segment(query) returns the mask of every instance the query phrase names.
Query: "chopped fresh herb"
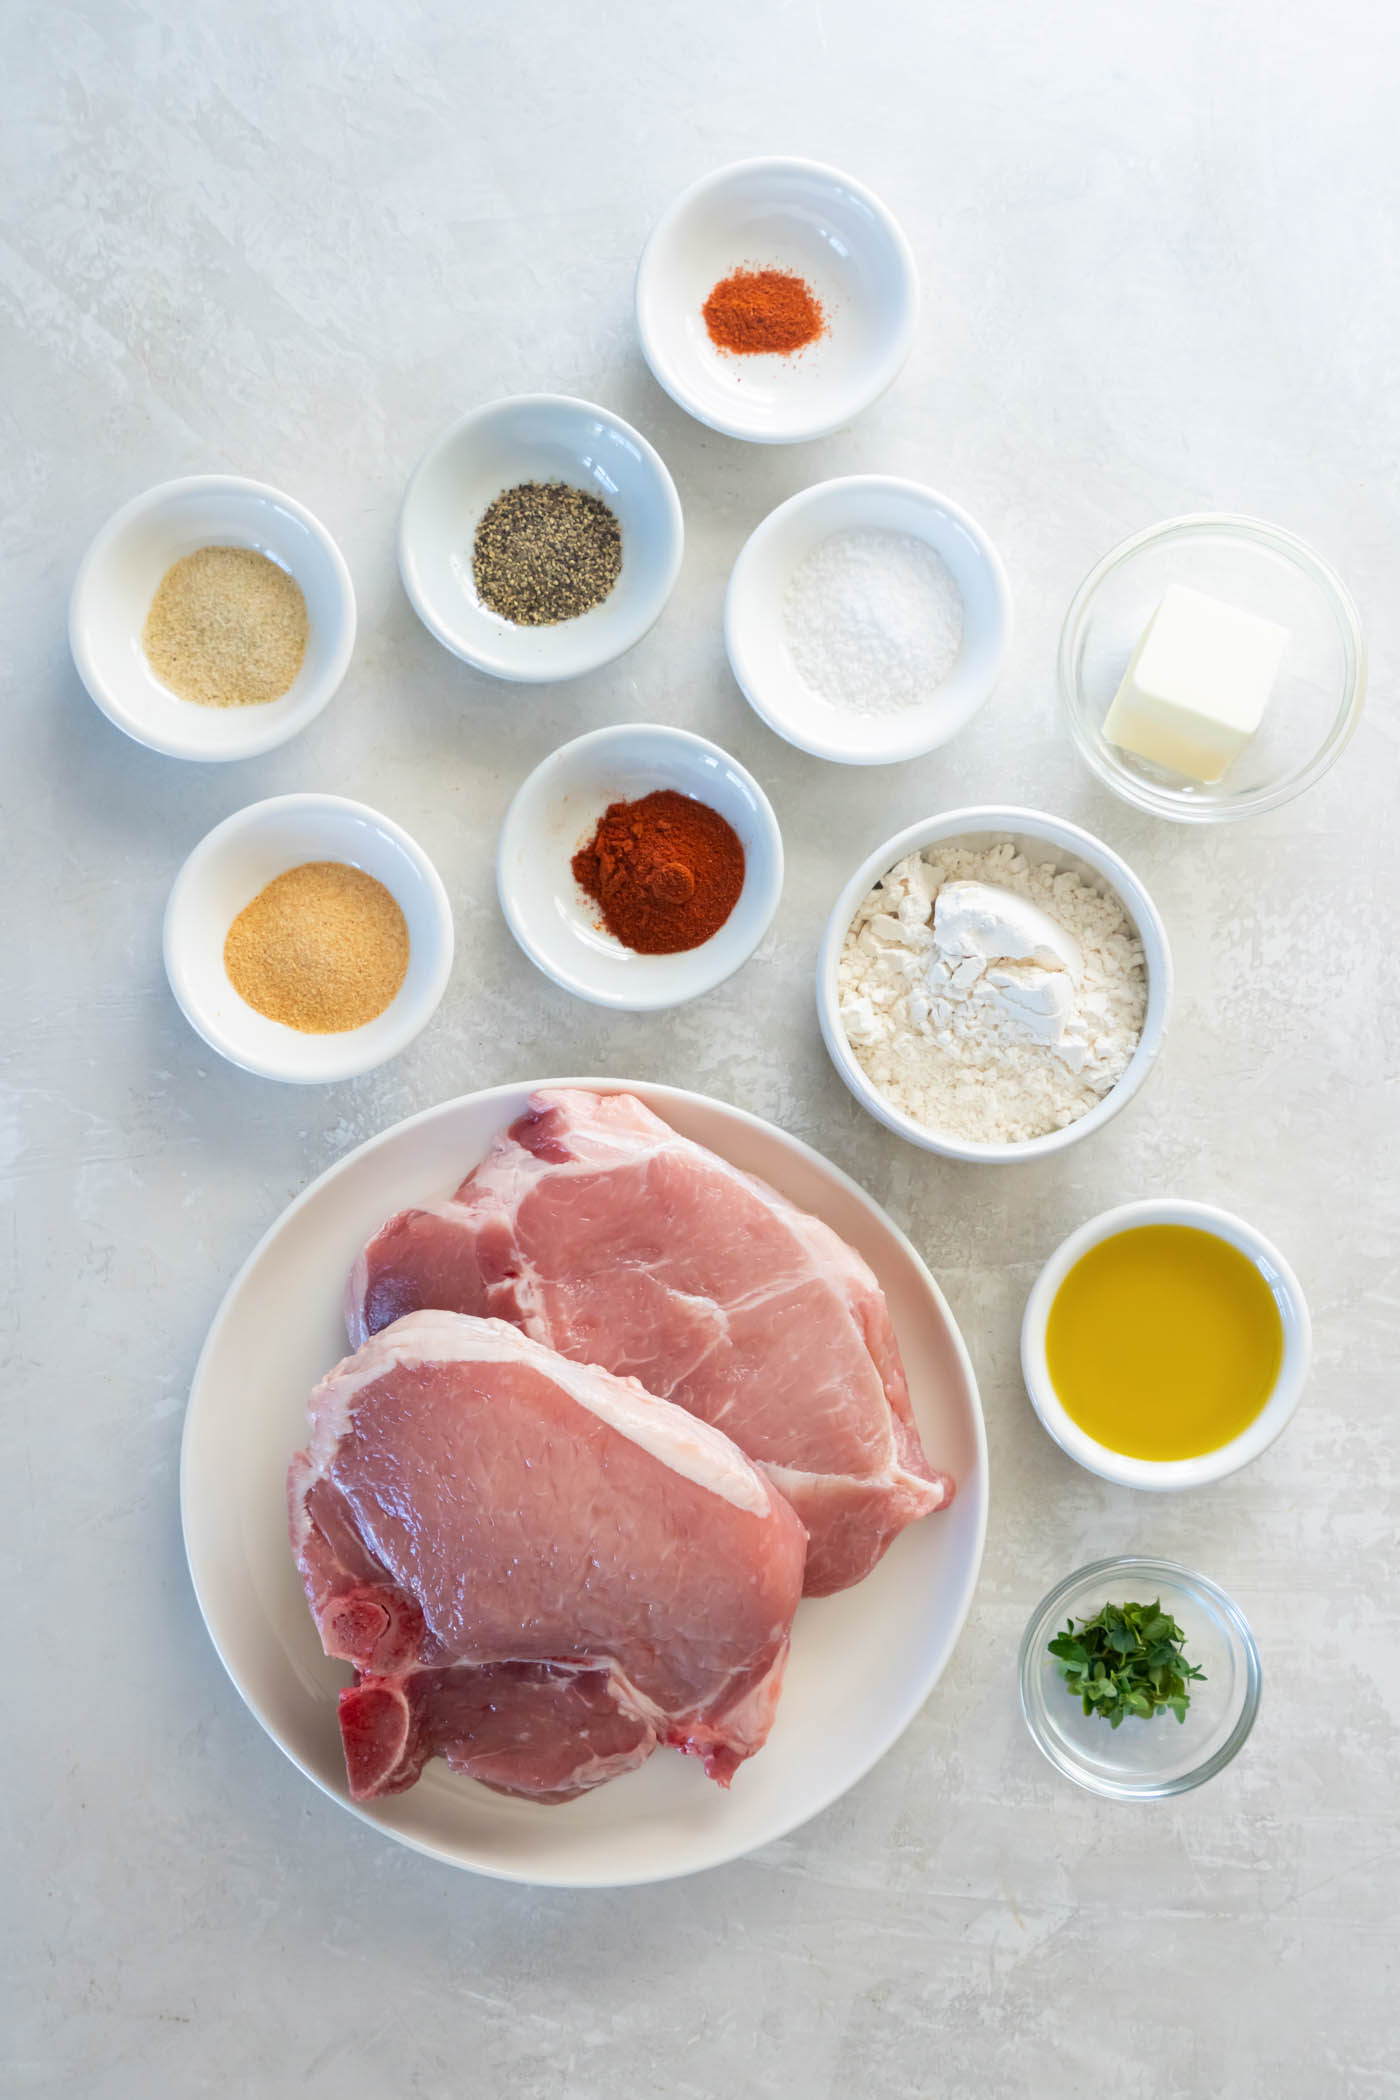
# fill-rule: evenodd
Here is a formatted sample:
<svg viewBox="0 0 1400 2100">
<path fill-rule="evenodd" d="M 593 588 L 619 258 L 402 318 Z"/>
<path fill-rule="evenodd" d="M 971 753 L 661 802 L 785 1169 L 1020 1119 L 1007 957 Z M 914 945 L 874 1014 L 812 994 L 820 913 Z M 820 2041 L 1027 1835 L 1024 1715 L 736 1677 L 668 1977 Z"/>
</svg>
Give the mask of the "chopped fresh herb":
<svg viewBox="0 0 1400 2100">
<path fill-rule="evenodd" d="M 1162 1609 L 1160 1599 L 1149 1607 L 1135 1602 L 1105 1605 L 1093 1619 L 1067 1622 L 1066 1630 L 1047 1644 L 1070 1691 L 1081 1697 L 1085 1715 L 1098 1714 L 1116 1729 L 1126 1716 L 1148 1719 L 1169 1710 L 1183 1723 L 1190 1703 L 1188 1681 L 1205 1681 L 1205 1673 L 1187 1660 L 1183 1651 L 1184 1630 Z"/>
</svg>

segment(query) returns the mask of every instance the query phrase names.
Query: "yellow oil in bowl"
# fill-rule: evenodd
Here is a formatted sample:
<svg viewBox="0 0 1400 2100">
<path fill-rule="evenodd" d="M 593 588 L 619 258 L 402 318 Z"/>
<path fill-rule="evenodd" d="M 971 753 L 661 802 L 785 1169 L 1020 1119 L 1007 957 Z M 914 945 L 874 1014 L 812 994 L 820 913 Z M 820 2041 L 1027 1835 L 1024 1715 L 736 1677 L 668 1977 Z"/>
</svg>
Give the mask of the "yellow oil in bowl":
<svg viewBox="0 0 1400 2100">
<path fill-rule="evenodd" d="M 1233 1440 L 1257 1417 L 1273 1391 L 1283 1358 L 1284 1329 L 1270 1285 L 1252 1260 L 1223 1238 L 1194 1226 L 1152 1225 L 1128 1229 L 1093 1246 L 1066 1274 L 1049 1309 L 1045 1346 L 1050 1378 L 1060 1402 L 1077 1425 L 1104 1447 L 1125 1456 L 1160 1461 L 1198 1457 Z"/>
</svg>

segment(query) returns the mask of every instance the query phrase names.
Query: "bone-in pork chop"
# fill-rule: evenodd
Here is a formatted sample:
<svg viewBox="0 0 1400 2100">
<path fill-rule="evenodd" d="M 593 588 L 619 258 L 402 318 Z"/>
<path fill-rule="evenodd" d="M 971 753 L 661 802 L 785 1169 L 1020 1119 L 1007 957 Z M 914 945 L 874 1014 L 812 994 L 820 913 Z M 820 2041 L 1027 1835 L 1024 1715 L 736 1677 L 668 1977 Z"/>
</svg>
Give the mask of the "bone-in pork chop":
<svg viewBox="0 0 1400 2100">
<path fill-rule="evenodd" d="M 346 1298 L 351 1340 L 358 1341 L 409 1311 L 428 1306 L 505 1319 L 575 1361 L 603 1364 L 727 1432 L 792 1503 L 810 1532 L 806 1588 L 814 1596 L 845 1588 L 868 1574 L 903 1526 L 951 1501 L 954 1482 L 928 1465 L 911 1414 L 907 1384 L 883 1295 L 866 1263 L 824 1224 L 673 1130 L 633 1096 L 563 1089 L 542 1092 L 446 1204 L 402 1212 L 383 1227 L 357 1263 Z"/>
<path fill-rule="evenodd" d="M 801 1595 L 806 1536 L 793 1510 L 728 1438 L 630 1380 L 562 1359 L 509 1324 L 426 1310 L 396 1321 L 335 1368 L 312 1394 L 310 1448 L 293 1459 L 288 1482 L 292 1543 L 325 1652 L 354 1664 L 358 1681 L 341 1696 L 341 1723 L 352 1795 L 361 1800 L 409 1786 L 433 1754 L 505 1791 L 558 1802 L 640 1764 L 660 1741 L 696 1754 L 721 1784 L 764 1742 L 777 1703 L 793 1612 Z"/>
</svg>

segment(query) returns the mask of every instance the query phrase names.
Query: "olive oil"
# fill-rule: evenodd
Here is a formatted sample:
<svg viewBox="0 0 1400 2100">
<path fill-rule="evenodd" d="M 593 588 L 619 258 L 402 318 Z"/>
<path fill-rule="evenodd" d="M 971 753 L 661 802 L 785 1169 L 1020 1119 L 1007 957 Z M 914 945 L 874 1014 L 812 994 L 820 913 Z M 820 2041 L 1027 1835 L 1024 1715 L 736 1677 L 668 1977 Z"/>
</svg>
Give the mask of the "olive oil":
<svg viewBox="0 0 1400 2100">
<path fill-rule="evenodd" d="M 1160 1461 L 1199 1456 L 1232 1441 L 1257 1417 L 1274 1387 L 1283 1357 L 1283 1327 L 1272 1290 L 1256 1265 L 1228 1241 L 1194 1226 L 1158 1225 L 1128 1229 L 1094 1246 L 1068 1271 L 1052 1302 L 1045 1336 L 1050 1379 L 1065 1410 L 1081 1429 L 1107 1448 L 1126 1456 Z"/>
</svg>

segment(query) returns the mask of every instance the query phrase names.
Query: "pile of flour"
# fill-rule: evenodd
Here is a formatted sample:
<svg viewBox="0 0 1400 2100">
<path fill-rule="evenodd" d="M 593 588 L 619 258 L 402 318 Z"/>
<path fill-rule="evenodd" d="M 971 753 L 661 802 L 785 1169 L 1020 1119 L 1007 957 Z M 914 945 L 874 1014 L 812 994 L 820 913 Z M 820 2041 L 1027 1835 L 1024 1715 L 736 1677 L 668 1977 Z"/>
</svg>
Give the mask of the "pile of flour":
<svg viewBox="0 0 1400 2100">
<path fill-rule="evenodd" d="M 1008 843 L 974 851 L 951 841 L 906 857 L 864 898 L 847 936 L 837 974 L 840 1015 L 852 1052 L 875 1087 L 897 1111 L 937 1133 L 976 1143 L 1020 1143 L 1078 1121 L 1126 1071 L 1140 1036 L 1147 1003 L 1144 953 L 1117 898 L 1050 864 L 1033 864 Z M 1043 911 L 1056 926 L 1055 967 L 995 955 L 953 933 L 954 913 L 941 933 L 935 929 L 935 905 L 944 884 L 980 884 L 1018 899 Z"/>
</svg>

